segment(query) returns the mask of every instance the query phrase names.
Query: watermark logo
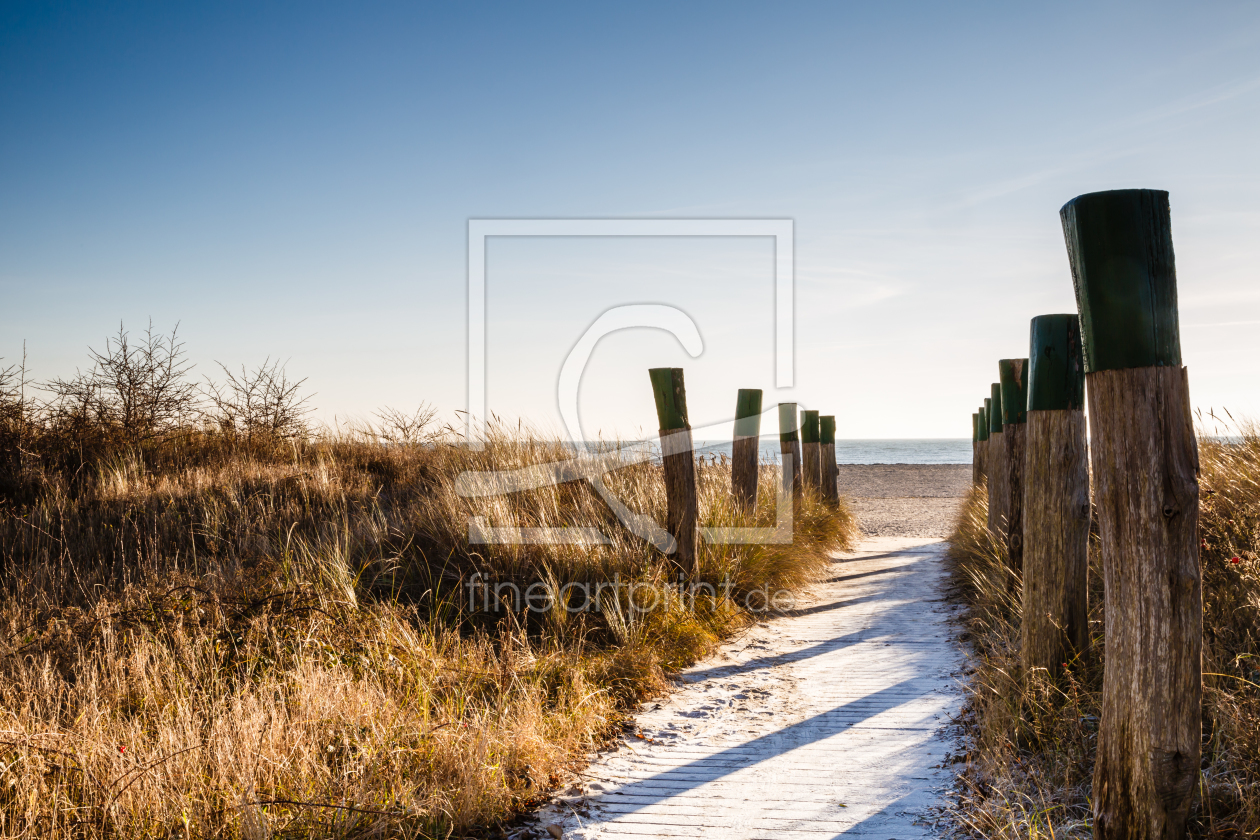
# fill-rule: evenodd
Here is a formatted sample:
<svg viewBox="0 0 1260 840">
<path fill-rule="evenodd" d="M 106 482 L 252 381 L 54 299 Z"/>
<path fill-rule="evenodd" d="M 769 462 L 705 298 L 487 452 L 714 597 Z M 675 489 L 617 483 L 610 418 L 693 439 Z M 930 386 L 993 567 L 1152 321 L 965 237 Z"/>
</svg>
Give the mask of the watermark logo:
<svg viewBox="0 0 1260 840">
<path fill-rule="evenodd" d="M 486 436 L 486 239 L 495 236 L 763 236 L 774 238 L 775 344 L 776 388 L 792 387 L 794 367 L 793 300 L 793 221 L 785 220 L 733 219 L 470 219 L 468 229 L 468 315 L 467 440 L 473 448 L 483 447 Z M 597 343 L 612 332 L 633 328 L 659 329 L 671 333 L 694 359 L 704 350 L 698 326 L 688 314 L 670 305 L 638 305 L 615 306 L 599 315 L 572 348 L 560 368 L 557 385 L 562 422 L 575 451 L 571 459 L 506 471 L 466 472 L 457 477 L 456 492 L 465 497 L 494 496 L 585 479 L 626 529 L 669 555 L 677 549 L 673 537 L 652 518 L 632 510 L 611 492 L 604 479 L 612 471 L 668 454 L 674 436 L 643 441 L 610 453 L 590 448 L 582 432 L 578 409 L 578 384 Z M 500 528 L 490 526 L 482 516 L 469 518 L 470 544 L 604 544 L 608 538 L 596 527 Z M 798 466 L 786 454 L 776 502 L 775 528 L 701 528 L 701 538 L 712 544 L 790 543 L 792 539 L 792 477 Z M 694 428 L 690 439 L 703 439 L 706 429 L 722 438 L 730 420 Z"/>
<path fill-rule="evenodd" d="M 643 581 L 623 581 L 619 572 L 609 581 L 555 583 L 548 581 L 535 581 L 524 586 L 510 581 L 495 581 L 476 573 L 467 580 L 468 611 L 487 613 L 502 612 L 547 614 L 559 609 L 571 614 L 627 610 L 630 614 L 640 616 L 676 603 L 693 612 L 697 601 L 736 603 L 750 613 L 785 612 L 796 608 L 796 596 L 791 590 L 779 589 L 772 592 L 764 585 L 731 597 L 735 585 L 727 576 L 718 584 L 701 581 L 689 581 L 682 577 L 673 585 L 664 585 Z"/>
</svg>

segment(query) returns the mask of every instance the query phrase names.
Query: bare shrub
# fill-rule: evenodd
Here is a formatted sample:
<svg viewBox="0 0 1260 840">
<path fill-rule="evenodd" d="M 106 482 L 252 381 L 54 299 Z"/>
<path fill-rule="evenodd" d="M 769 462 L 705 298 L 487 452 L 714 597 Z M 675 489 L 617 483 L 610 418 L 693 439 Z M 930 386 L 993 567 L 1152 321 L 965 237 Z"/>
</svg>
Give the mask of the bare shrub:
<svg viewBox="0 0 1260 840">
<path fill-rule="evenodd" d="M 23 434 L 26 417 L 26 409 L 24 396 L 25 374 L 24 366 L 11 365 L 0 369 L 0 471 L 7 473 L 11 472 L 18 462 L 21 438 Z"/>
<path fill-rule="evenodd" d="M 380 423 L 373 431 L 375 436 L 388 443 L 405 445 L 420 444 L 434 439 L 439 434 L 430 428 L 437 411 L 434 407 L 422 402 L 413 413 L 390 407 L 379 410 L 376 415 Z"/>
<path fill-rule="evenodd" d="M 22 416 L 23 399 L 21 379 L 17 365 L 11 365 L 0 369 L 0 428 L 7 430 L 9 426 L 18 422 Z"/>
<path fill-rule="evenodd" d="M 129 445 L 143 444 L 190 422 L 197 415 L 198 389 L 187 377 L 193 366 L 185 358 L 184 344 L 177 337 L 178 323 L 169 335 L 154 334 L 151 321 L 141 340 L 135 343 L 121 322 L 117 335 L 107 339 L 103 352 L 89 348 L 93 367 L 68 379 L 53 379 L 42 387 L 54 395 L 50 405 L 50 418 L 54 423 L 83 432 L 95 432 Z"/>
<path fill-rule="evenodd" d="M 211 417 L 223 432 L 244 437 L 251 442 L 261 438 L 287 440 L 305 437 L 309 431 L 306 419 L 312 409 L 307 403 L 313 395 L 301 395 L 300 390 L 306 379 L 294 381 L 288 379 L 284 365 L 268 357 L 260 366 L 250 371 L 242 365 L 239 376 L 218 362 L 227 379 L 222 385 L 207 380 L 206 393 L 213 408 Z"/>
</svg>

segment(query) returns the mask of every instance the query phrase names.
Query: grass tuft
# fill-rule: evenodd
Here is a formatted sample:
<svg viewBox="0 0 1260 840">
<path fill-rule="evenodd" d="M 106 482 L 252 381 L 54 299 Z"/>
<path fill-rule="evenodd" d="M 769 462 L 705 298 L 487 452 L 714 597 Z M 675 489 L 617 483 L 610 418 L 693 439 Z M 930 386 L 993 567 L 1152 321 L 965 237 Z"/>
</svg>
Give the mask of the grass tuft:
<svg viewBox="0 0 1260 840">
<path fill-rule="evenodd" d="M 507 469 L 565 459 L 570 453 L 559 443 L 497 429 L 482 452 L 449 441 L 382 444 L 380 436 L 350 435 L 322 440 L 247 440 L 213 431 L 187 430 L 149 446 L 113 449 L 70 471 L 19 458 L 6 466 L 7 501 L 0 505 L 0 834 L 7 837 L 446 837 L 489 832 L 543 797 L 592 750 L 612 738 L 637 703 L 666 689 L 669 674 L 703 656 L 751 619 L 744 600 L 762 588 L 797 590 L 816 579 L 832 551 L 852 546 L 857 535 L 854 517 L 806 495 L 790 546 L 703 546 L 701 579 L 730 582 L 730 598 L 677 598 L 670 560 L 623 530 L 590 487 L 581 481 L 489 498 L 464 498 L 454 488 L 464 471 Z M 477 611 L 469 603 L 472 582 L 598 584 L 616 578 L 662 596 L 660 609 L 640 613 L 623 594 L 584 612 Z M 611 539 L 608 545 L 469 545 L 470 515 L 497 527 L 598 526 Z M 746 516 L 732 507 L 727 466 L 703 464 L 698 471 L 703 525 L 773 525 L 773 500 Z M 606 476 L 607 487 L 632 509 L 664 521 L 664 488 L 659 466 L 633 463 Z M 763 488 L 774 487 L 775 469 L 764 466 Z"/>
<path fill-rule="evenodd" d="M 955 790 L 954 814 L 962 836 L 985 838 L 1082 838 L 1092 836 L 1091 788 L 1104 662 L 1102 572 L 1094 538 L 1090 546 L 1090 650 L 1069 665 L 1061 679 L 1053 680 L 1043 673 L 1019 676 L 1020 609 L 1018 588 L 1011 588 L 1001 545 L 986 533 L 987 502 L 983 488 L 972 489 L 950 539 L 956 584 L 967 602 L 967 634 L 973 646 L 968 671 L 968 699 L 961 716 L 966 745 Z M 1198 838 L 1260 837 L 1260 586 L 1260 428 L 1245 422 L 1231 429 L 1230 437 L 1200 436 L 1201 486 L 1200 528 L 1204 602 L 1204 658 L 1203 761 L 1199 794 L 1191 817 L 1190 834 Z"/>
</svg>

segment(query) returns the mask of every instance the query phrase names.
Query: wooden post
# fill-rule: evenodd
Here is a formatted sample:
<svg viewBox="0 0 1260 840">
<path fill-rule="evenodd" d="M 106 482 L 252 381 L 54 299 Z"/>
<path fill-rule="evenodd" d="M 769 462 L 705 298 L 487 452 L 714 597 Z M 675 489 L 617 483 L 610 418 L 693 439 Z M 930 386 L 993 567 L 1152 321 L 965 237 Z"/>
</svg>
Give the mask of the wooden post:
<svg viewBox="0 0 1260 840">
<path fill-rule="evenodd" d="M 1006 498 L 1004 483 L 1006 478 L 1005 469 L 1005 452 L 1001 402 L 1001 383 L 992 383 L 991 388 L 990 438 L 988 449 L 989 458 L 987 483 L 988 509 L 988 528 L 990 533 L 996 536 L 999 532 L 999 526 L 1007 517 L 1002 504 Z"/>
<path fill-rule="evenodd" d="M 820 416 L 820 436 L 822 467 L 822 495 L 825 502 L 837 507 L 839 503 L 838 484 L 838 469 L 835 453 L 835 431 L 836 425 L 834 415 Z"/>
<path fill-rule="evenodd" d="M 989 419 L 987 406 L 990 401 L 986 397 L 985 404 L 980 407 L 978 419 L 979 455 L 979 464 L 980 470 L 977 485 L 987 484 L 988 466 Z"/>
<path fill-rule="evenodd" d="M 1002 397 L 1003 427 L 1003 488 L 1005 495 L 1003 506 L 1005 521 L 1000 524 L 1007 551 L 1009 565 L 1016 578 L 1022 575 L 1023 557 L 1023 480 L 1026 443 L 1027 371 L 1029 359 L 1006 359 L 999 362 Z"/>
<path fill-rule="evenodd" d="M 820 493 L 822 488 L 822 481 L 821 470 L 822 466 L 819 411 L 804 410 L 802 413 L 801 424 L 802 476 L 805 484 L 815 493 Z"/>
<path fill-rule="evenodd" d="M 759 389 L 739 389 L 737 398 L 732 451 L 732 493 L 737 505 L 747 512 L 755 510 L 757 497 L 759 464 L 759 435 L 763 392 Z"/>
<path fill-rule="evenodd" d="M 1091 428 L 1090 446 L 1105 590 L 1105 674 L 1093 789 L 1095 838 L 1149 840 L 1185 837 L 1189 812 L 1199 776 L 1202 730 L 1201 707 L 1202 596 L 1198 548 L 1198 459 L 1186 370 L 1182 365 L 1168 193 L 1154 190 L 1122 190 L 1081 195 L 1063 206 L 1061 216 L 1078 305 Z"/>
<path fill-rule="evenodd" d="M 801 465 L 801 448 L 798 433 L 797 403 L 778 403 L 783 486 L 785 490 L 791 492 L 794 504 L 798 503 L 802 494 Z"/>
<path fill-rule="evenodd" d="M 979 428 L 981 416 L 980 413 L 972 413 L 973 442 L 973 485 L 978 484 L 980 479 L 981 472 L 981 467 L 980 460 L 981 456 L 979 434 Z"/>
<path fill-rule="evenodd" d="M 1022 654 L 1024 670 L 1044 669 L 1056 677 L 1064 664 L 1086 650 L 1089 640 L 1087 583 L 1090 506 L 1084 397 L 1084 373 L 1077 314 L 1040 316 L 1031 320 L 1031 331 L 1023 521 L 1024 528 Z"/>
<path fill-rule="evenodd" d="M 667 501 L 667 520 L 666 529 L 674 538 L 677 544 L 675 559 L 680 571 L 686 574 L 694 574 L 698 571 L 697 530 L 698 509 L 695 462 L 690 428 L 687 416 L 683 368 L 656 368 L 649 371 L 654 393 L 659 423 Z"/>
<path fill-rule="evenodd" d="M 975 415 L 975 431 L 976 441 L 975 450 L 978 469 L 974 477 L 976 486 L 987 484 L 989 477 L 989 412 L 985 410 L 984 406 L 980 406 L 980 413 Z"/>
</svg>

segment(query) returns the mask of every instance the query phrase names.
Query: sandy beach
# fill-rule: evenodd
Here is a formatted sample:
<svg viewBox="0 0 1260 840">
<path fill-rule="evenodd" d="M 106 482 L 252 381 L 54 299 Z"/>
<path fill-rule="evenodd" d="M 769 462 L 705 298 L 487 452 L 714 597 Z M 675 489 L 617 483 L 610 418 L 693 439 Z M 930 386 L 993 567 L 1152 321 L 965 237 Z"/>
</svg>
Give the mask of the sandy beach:
<svg viewBox="0 0 1260 840">
<path fill-rule="evenodd" d="M 840 493 L 849 498 L 852 508 L 859 518 L 864 537 L 941 538 L 947 536 L 971 480 L 972 465 L 952 465 L 889 464 L 885 465 L 838 465 Z"/>
</svg>

